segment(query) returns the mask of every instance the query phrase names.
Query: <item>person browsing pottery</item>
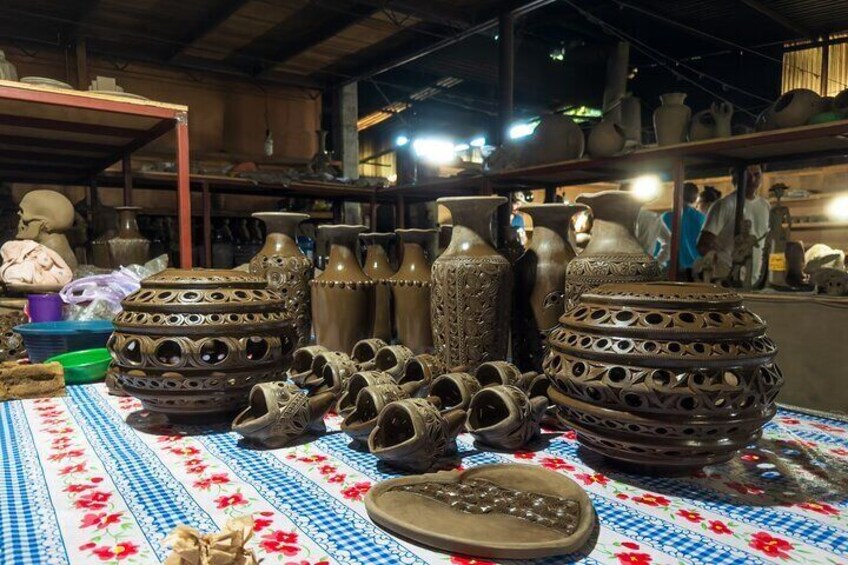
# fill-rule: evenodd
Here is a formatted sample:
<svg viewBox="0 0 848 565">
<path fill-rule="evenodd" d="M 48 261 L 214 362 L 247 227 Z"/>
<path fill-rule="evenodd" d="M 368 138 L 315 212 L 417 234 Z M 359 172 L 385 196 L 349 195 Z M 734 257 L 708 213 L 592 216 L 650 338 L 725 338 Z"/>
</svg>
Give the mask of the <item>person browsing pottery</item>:
<svg viewBox="0 0 848 565">
<path fill-rule="evenodd" d="M 697 247 L 699 237 L 705 221 L 705 214 L 698 210 L 695 206 L 698 196 L 698 188 L 694 183 L 686 182 L 683 188 L 683 196 L 685 205 L 682 213 L 680 233 L 680 244 L 678 260 L 679 268 L 687 272 L 687 280 L 691 280 L 691 270 L 694 263 L 700 256 Z M 663 224 L 671 231 L 672 219 L 672 212 L 665 212 L 662 217 Z"/>
<path fill-rule="evenodd" d="M 708 213 L 697 246 L 697 250 L 702 256 L 714 250 L 718 262 L 728 267 L 733 265 L 734 233 L 737 195 L 734 191 L 713 204 Z M 769 217 L 770 207 L 768 201 L 757 194 L 762 182 L 762 168 L 758 165 L 751 165 L 745 171 L 747 178 L 744 210 L 743 215 L 744 219 L 750 221 L 750 235 L 760 241 L 769 231 Z M 752 266 L 750 280 L 755 288 L 760 280 L 762 269 L 763 248 L 761 244 L 752 249 Z M 732 173 L 734 186 L 738 187 L 735 169 Z"/>
<path fill-rule="evenodd" d="M 698 197 L 696 207 L 702 214 L 706 215 L 714 202 L 718 201 L 722 196 L 721 192 L 712 186 L 705 186 Z"/>
</svg>

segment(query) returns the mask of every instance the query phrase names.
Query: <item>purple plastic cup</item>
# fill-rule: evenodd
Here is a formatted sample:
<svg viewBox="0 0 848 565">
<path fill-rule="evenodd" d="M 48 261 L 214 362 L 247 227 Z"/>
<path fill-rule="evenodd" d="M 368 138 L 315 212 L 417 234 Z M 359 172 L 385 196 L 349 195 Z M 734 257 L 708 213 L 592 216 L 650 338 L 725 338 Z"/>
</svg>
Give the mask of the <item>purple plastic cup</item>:
<svg viewBox="0 0 848 565">
<path fill-rule="evenodd" d="M 48 294 L 32 294 L 28 295 L 28 312 L 31 322 L 50 322 L 63 320 L 63 309 L 64 303 L 60 295 L 56 293 Z"/>
</svg>

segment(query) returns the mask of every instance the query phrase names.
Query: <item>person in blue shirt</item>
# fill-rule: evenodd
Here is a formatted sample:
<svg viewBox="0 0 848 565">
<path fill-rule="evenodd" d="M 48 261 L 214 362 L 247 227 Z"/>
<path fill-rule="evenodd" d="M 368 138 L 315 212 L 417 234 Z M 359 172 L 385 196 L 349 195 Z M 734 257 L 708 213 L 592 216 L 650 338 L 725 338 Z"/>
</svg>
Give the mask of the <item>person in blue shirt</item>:
<svg viewBox="0 0 848 565">
<path fill-rule="evenodd" d="M 681 222 L 680 243 L 678 263 L 679 269 L 687 271 L 687 278 L 692 281 L 691 272 L 693 264 L 700 256 L 696 246 L 706 217 L 702 212 L 695 208 L 695 204 L 698 198 L 698 188 L 694 183 L 688 182 L 684 184 L 684 207 Z M 662 219 L 666 226 L 671 230 L 672 212 L 664 213 Z"/>
</svg>

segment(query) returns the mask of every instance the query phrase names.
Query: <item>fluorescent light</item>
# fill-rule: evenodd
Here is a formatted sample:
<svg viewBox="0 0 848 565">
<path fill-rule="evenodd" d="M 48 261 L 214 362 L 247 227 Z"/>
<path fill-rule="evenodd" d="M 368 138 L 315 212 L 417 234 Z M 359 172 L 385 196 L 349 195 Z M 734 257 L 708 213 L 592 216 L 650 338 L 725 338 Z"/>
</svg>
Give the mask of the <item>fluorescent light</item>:
<svg viewBox="0 0 848 565">
<path fill-rule="evenodd" d="M 445 164 L 455 160 L 454 144 L 450 140 L 435 138 L 417 138 L 411 143 L 416 154 L 421 160 L 434 164 Z"/>
<path fill-rule="evenodd" d="M 486 144 L 486 140 L 485 137 L 478 137 L 473 139 L 468 143 L 472 147 L 482 147 Z"/>
<path fill-rule="evenodd" d="M 404 135 L 400 135 L 396 138 L 395 142 L 396 146 L 400 147 L 404 146 L 410 142 L 408 141 L 410 141 L 408 137 Z"/>
<path fill-rule="evenodd" d="M 655 175 L 647 175 L 636 178 L 633 182 L 632 187 L 632 191 L 636 198 L 644 202 L 648 202 L 655 199 L 659 195 L 661 183 L 659 177 Z"/>
<path fill-rule="evenodd" d="M 842 195 L 831 200 L 827 207 L 827 213 L 830 218 L 835 221 L 848 221 L 848 195 Z"/>
<path fill-rule="evenodd" d="M 470 149 L 470 145 L 466 143 L 461 143 L 454 146 L 454 151 L 457 152 L 462 152 L 466 151 Z"/>
<path fill-rule="evenodd" d="M 532 123 L 518 123 L 511 126 L 508 131 L 508 134 L 511 139 L 516 139 L 525 137 L 530 135 L 533 133 L 539 122 L 534 122 Z"/>
</svg>

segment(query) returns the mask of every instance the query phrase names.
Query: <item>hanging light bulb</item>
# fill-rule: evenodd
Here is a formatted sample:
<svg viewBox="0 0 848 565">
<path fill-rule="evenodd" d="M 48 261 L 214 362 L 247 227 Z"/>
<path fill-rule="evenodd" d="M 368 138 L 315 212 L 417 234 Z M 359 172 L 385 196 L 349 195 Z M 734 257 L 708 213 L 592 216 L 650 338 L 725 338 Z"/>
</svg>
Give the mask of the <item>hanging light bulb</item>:
<svg viewBox="0 0 848 565">
<path fill-rule="evenodd" d="M 274 150 L 274 144 L 273 135 L 270 129 L 266 129 L 266 133 L 264 143 L 264 154 L 269 157 L 273 156 Z"/>
</svg>

